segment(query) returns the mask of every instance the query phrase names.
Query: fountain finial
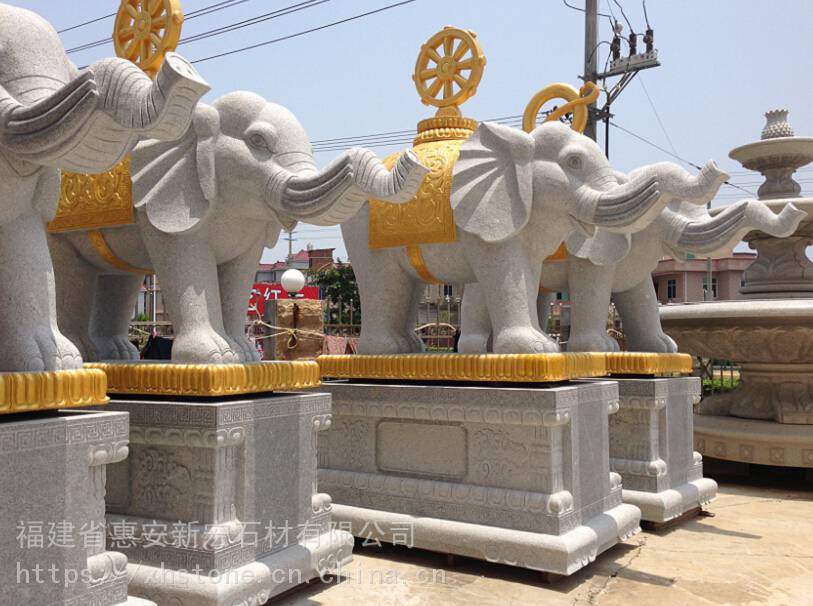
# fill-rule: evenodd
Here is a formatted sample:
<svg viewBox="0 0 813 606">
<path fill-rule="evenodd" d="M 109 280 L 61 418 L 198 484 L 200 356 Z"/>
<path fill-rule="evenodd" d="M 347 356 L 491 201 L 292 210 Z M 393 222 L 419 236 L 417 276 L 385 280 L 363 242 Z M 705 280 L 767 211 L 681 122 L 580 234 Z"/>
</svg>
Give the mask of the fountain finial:
<svg viewBox="0 0 813 606">
<path fill-rule="evenodd" d="M 761 140 L 785 137 L 791 137 L 795 134 L 787 119 L 789 110 L 785 109 L 778 109 L 765 112 L 766 124 L 761 133 Z"/>
</svg>

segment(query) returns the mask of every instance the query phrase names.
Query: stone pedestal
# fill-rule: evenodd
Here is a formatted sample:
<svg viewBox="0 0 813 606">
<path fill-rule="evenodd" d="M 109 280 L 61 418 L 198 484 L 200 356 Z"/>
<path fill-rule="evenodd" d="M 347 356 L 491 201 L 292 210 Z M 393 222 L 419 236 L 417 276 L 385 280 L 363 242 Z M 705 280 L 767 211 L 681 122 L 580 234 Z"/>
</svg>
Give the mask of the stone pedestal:
<svg viewBox="0 0 813 606">
<path fill-rule="evenodd" d="M 717 485 L 715 481 L 702 476 L 702 456 L 693 450 L 693 404 L 699 400 L 701 393 L 700 379 L 696 377 L 654 378 L 622 378 L 617 378 L 621 408 L 609 419 L 610 468 L 622 476 L 623 500 L 640 508 L 643 520 L 655 523 L 664 523 L 708 503 L 716 497 Z"/>
<path fill-rule="evenodd" d="M 267 599 L 319 575 L 330 572 L 351 559 L 353 536 L 331 527 L 331 503 L 329 495 L 316 493 L 316 433 L 330 426 L 330 395 L 305 393 L 278 393 L 224 398 L 149 399 L 115 399 L 110 406 L 131 414 L 131 454 L 128 460 L 110 468 L 107 507 L 108 543 L 129 555 L 132 593 L 172 606 L 231 606 L 235 604 L 263 604 Z"/>
<path fill-rule="evenodd" d="M 106 465 L 126 459 L 128 452 L 128 416 L 120 412 L 73 412 L 63 411 L 18 415 L 6 415 L 0 418 L 0 519 L 0 550 L 3 560 L 0 570 L 1 603 L 12 605 L 85 606 L 154 605 L 150 602 L 128 597 L 127 556 L 104 549 Z"/>
<path fill-rule="evenodd" d="M 621 502 L 621 478 L 609 469 L 607 416 L 618 409 L 618 394 L 615 382 L 565 383 L 554 386 L 487 386 L 480 384 L 369 384 L 338 382 L 325 382 L 320 389 L 333 394 L 334 424 L 319 438 L 319 489 L 333 494 L 336 523 L 349 525 L 354 535 L 559 574 L 568 575 L 588 564 L 600 553 L 639 530 L 640 511 Z"/>
</svg>

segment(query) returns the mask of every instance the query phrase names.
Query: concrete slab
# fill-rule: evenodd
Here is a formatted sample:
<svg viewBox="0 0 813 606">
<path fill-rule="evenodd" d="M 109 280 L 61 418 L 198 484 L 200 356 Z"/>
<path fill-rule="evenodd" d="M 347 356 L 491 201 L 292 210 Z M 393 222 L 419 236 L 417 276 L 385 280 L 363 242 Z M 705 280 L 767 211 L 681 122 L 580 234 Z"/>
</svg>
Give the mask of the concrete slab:
<svg viewBox="0 0 813 606">
<path fill-rule="evenodd" d="M 389 546 L 356 548 L 354 560 L 339 577 L 316 583 L 274 602 L 275 606 L 357 606 L 361 604 L 400 606 L 481 606 L 543 604 L 547 606 L 626 606 L 630 604 L 668 606 L 703 605 L 726 606 L 801 606 L 813 604 L 813 486 L 800 475 L 777 478 L 775 473 L 773 479 L 717 477 L 721 480 L 718 499 L 709 508 L 714 517 L 701 516 L 656 534 L 645 532 L 602 553 L 593 564 L 551 585 L 546 585 L 538 572 L 457 557 L 450 566 L 445 555 Z"/>
</svg>

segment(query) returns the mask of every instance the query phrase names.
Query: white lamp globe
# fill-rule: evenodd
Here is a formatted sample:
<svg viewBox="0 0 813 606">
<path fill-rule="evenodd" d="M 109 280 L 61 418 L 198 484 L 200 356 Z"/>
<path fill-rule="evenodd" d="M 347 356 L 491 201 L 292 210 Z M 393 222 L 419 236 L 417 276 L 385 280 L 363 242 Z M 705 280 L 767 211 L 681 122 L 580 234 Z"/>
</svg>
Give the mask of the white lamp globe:
<svg viewBox="0 0 813 606">
<path fill-rule="evenodd" d="M 281 284 L 287 293 L 295 293 L 301 291 L 305 284 L 305 277 L 302 272 L 296 269 L 287 269 L 281 277 Z"/>
</svg>

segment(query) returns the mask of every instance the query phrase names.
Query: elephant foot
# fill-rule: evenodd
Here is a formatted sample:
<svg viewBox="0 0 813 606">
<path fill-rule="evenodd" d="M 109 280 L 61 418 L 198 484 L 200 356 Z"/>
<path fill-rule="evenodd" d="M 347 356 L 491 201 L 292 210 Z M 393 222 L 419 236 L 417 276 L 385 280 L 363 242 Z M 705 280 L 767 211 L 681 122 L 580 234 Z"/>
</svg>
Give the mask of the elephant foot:
<svg viewBox="0 0 813 606">
<path fill-rule="evenodd" d="M 174 340 L 172 350 L 172 361 L 177 363 L 200 364 L 218 364 L 237 363 L 241 362 L 240 355 L 223 336 L 211 329 L 201 330 L 179 334 Z"/>
<path fill-rule="evenodd" d="M 600 331 L 601 332 L 578 334 L 571 334 L 567 344 L 567 352 L 616 352 L 621 350 L 616 340 L 609 336 L 606 332 Z"/>
<path fill-rule="evenodd" d="M 78 350 L 84 362 L 91 362 L 98 361 L 101 359 L 97 354 L 96 345 L 90 337 L 86 335 L 77 335 L 70 333 L 64 335 Z"/>
<path fill-rule="evenodd" d="M 382 355 L 412 353 L 419 353 L 423 351 L 423 343 L 417 335 L 407 333 L 403 333 L 393 330 L 362 330 L 358 348 L 358 354 L 378 355 Z"/>
<path fill-rule="evenodd" d="M 561 349 L 555 341 L 545 334 L 530 327 L 513 327 L 515 328 L 504 329 L 495 336 L 493 349 L 495 353 L 558 353 Z"/>
<path fill-rule="evenodd" d="M 481 333 L 468 333 L 463 335 L 462 334 L 458 343 L 458 353 L 465 354 L 478 354 L 487 353 L 488 349 L 488 343 L 489 335 Z"/>
<path fill-rule="evenodd" d="M 231 335 L 227 335 L 227 339 L 232 347 L 239 355 L 241 362 L 249 363 L 261 361 L 261 357 L 254 344 L 243 334 L 235 336 Z"/>
<path fill-rule="evenodd" d="M 678 352 L 678 347 L 675 341 L 665 333 L 661 332 L 653 334 L 648 334 L 639 339 L 633 338 L 628 338 L 627 343 L 627 351 L 661 353 L 674 353 Z"/>
<path fill-rule="evenodd" d="M 95 360 L 99 361 L 110 360 L 132 361 L 140 359 L 140 354 L 138 350 L 125 336 L 118 335 L 110 337 L 94 337 L 93 341 L 95 346 L 96 352 Z"/>
<path fill-rule="evenodd" d="M 13 338 L 8 339 L 4 342 L 0 365 L 0 370 L 15 372 L 34 372 L 68 370 L 82 368 L 83 361 L 80 353 L 76 346 L 62 334 L 46 325 L 32 328 L 21 328 Z"/>
</svg>

